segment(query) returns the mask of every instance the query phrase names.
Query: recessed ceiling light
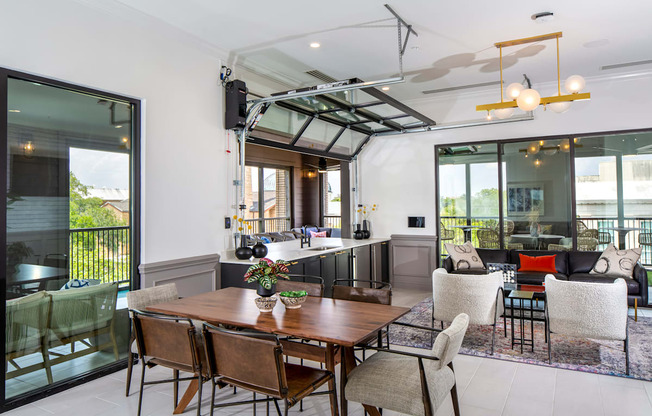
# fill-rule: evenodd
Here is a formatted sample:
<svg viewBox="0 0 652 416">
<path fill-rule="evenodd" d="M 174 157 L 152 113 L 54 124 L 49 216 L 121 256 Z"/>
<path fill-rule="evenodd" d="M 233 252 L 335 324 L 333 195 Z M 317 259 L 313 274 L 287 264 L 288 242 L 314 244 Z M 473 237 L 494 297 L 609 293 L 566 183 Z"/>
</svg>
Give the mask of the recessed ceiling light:
<svg viewBox="0 0 652 416">
<path fill-rule="evenodd" d="M 15 113 L 19 113 L 22 111 L 20 110 L 15 109 L 12 109 L 8 110 L 8 112 Z"/>
<path fill-rule="evenodd" d="M 319 48 L 321 46 L 320 43 L 316 42 L 312 42 L 311 44 L 310 42 L 310 47 L 313 48 Z"/>
<path fill-rule="evenodd" d="M 116 125 L 115 128 L 118 129 L 124 127 L 121 125 Z"/>
<path fill-rule="evenodd" d="M 387 91 L 391 89 L 390 88 L 389 86 L 385 86 L 381 88 L 383 91 Z"/>
</svg>

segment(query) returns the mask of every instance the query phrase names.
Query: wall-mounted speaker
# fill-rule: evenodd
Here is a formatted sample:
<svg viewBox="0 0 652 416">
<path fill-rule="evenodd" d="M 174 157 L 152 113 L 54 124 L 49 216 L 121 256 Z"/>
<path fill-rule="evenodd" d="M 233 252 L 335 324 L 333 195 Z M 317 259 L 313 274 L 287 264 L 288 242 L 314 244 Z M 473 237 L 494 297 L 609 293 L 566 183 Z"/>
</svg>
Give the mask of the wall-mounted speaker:
<svg viewBox="0 0 652 416">
<path fill-rule="evenodd" d="M 247 106 L 247 95 L 246 82 L 239 80 L 229 81 L 225 86 L 225 129 L 240 129 L 244 128 L 246 124 Z"/>
</svg>

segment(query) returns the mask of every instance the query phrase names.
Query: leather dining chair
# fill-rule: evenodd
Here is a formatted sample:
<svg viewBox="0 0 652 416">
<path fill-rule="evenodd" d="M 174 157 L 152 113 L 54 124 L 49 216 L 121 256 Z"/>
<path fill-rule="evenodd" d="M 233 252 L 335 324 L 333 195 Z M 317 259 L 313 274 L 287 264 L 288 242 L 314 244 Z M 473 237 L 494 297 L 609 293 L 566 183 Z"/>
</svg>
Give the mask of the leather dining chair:
<svg viewBox="0 0 652 416">
<path fill-rule="evenodd" d="M 292 291 L 307 291 L 308 296 L 319 297 L 323 297 L 324 289 L 324 282 L 323 278 L 319 276 L 298 274 L 288 274 L 289 280 L 278 280 L 276 286 L 277 292 Z"/>
<path fill-rule="evenodd" d="M 202 361 L 196 342 L 196 332 L 195 327 L 190 319 L 160 314 L 143 312 L 138 310 L 131 310 L 139 356 L 142 366 L 138 407 L 137 415 L 140 416 L 141 412 L 144 385 L 157 384 L 168 382 L 174 383 L 174 408 L 178 406 L 178 394 L 179 382 L 196 379 L 198 384 L 197 416 L 201 416 L 201 406 L 202 384 L 206 380 L 202 373 Z M 154 365 L 159 365 L 173 370 L 173 379 L 145 381 L 146 369 Z M 179 376 L 180 371 L 191 373 L 194 376 L 181 378 Z"/>
<path fill-rule="evenodd" d="M 133 310 L 133 309 L 140 310 L 154 304 L 167 302 L 178 299 L 178 294 L 176 284 L 168 284 L 127 292 L 126 296 L 128 309 Z M 134 359 L 134 354 L 139 353 L 135 347 L 135 333 L 131 330 L 131 337 L 129 343 L 129 349 L 125 396 L 129 395 Z"/>
<path fill-rule="evenodd" d="M 203 323 L 203 335 L 208 374 L 212 382 L 211 409 L 210 415 L 214 415 L 214 409 L 239 405 L 273 401 L 280 416 L 281 411 L 277 401 L 284 400 L 284 415 L 287 416 L 289 408 L 311 394 L 328 394 L 330 398 L 331 412 L 333 416 L 338 416 L 338 406 L 334 373 L 329 371 L 283 362 L 283 348 L 276 335 L 258 332 L 229 330 Z M 251 400 L 215 404 L 215 389 L 220 383 L 240 387 L 255 394 Z M 333 382 L 331 390 L 314 393 L 316 389 L 329 382 Z M 256 392 L 268 397 L 263 399 L 256 399 Z"/>
</svg>

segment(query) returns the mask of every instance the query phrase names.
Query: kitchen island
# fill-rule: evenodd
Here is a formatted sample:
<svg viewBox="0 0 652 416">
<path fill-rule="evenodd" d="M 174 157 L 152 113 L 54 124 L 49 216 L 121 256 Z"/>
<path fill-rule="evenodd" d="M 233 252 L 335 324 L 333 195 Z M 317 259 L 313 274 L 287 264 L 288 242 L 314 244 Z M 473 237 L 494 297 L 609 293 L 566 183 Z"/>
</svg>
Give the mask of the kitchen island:
<svg viewBox="0 0 652 416">
<path fill-rule="evenodd" d="M 304 274 L 320 276 L 324 279 L 325 295 L 330 297 L 331 287 L 336 279 L 359 279 L 389 282 L 389 265 L 388 256 L 389 238 L 374 238 L 362 240 L 335 238 L 312 238 L 310 247 L 301 248 L 300 240 L 295 240 L 266 244 L 268 253 L 266 257 L 274 261 L 284 260 L 290 263 L 289 268 L 291 274 Z M 221 253 L 221 288 L 230 287 L 256 288 L 256 284 L 245 283 L 243 276 L 248 268 L 260 260 L 255 258 L 240 260 L 235 257 L 233 249 Z"/>
</svg>

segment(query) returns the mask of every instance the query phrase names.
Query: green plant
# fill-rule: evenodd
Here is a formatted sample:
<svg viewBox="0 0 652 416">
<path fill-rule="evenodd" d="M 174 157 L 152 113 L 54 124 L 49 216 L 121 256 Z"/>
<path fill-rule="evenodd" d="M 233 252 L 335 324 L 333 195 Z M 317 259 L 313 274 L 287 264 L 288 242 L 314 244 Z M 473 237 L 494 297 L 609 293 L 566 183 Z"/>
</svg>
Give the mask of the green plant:
<svg viewBox="0 0 652 416">
<path fill-rule="evenodd" d="M 25 258 L 33 255 L 34 253 L 33 249 L 25 244 L 24 242 L 14 242 L 14 243 L 7 245 L 7 262 L 10 264 L 17 264 L 22 262 Z"/>
<path fill-rule="evenodd" d="M 291 298 L 299 298 L 305 296 L 307 296 L 307 292 L 302 290 L 303 291 L 287 291 L 281 292 L 280 291 L 279 296 Z"/>
<path fill-rule="evenodd" d="M 267 258 L 262 258 L 258 264 L 253 265 L 249 268 L 244 276 L 245 281 L 249 283 L 254 282 L 258 282 L 263 287 L 268 290 L 272 288 L 272 286 L 276 284 L 279 278 L 289 279 L 288 275 L 289 271 L 288 267 L 289 263 L 281 260 L 274 262 Z"/>
</svg>

